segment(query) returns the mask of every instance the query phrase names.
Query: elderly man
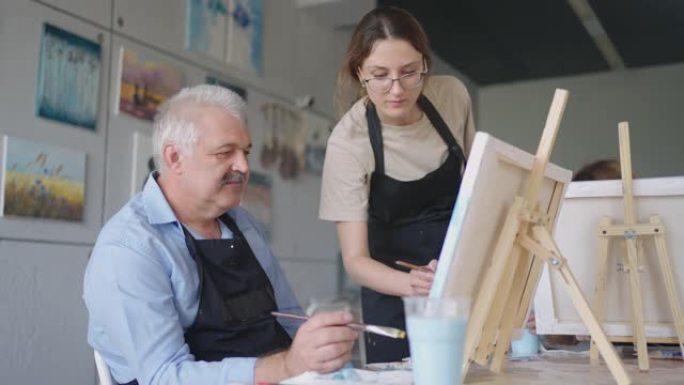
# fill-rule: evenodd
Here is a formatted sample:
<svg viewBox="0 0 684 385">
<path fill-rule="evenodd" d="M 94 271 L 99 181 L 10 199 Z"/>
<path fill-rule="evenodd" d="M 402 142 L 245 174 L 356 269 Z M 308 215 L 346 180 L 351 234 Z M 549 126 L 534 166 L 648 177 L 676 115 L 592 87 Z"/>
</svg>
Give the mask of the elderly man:
<svg viewBox="0 0 684 385">
<path fill-rule="evenodd" d="M 276 382 L 309 370 L 324 372 L 338 369 L 348 361 L 357 333 L 344 325 L 352 321 L 351 314 L 344 312 L 318 314 L 302 325 L 275 319 L 270 311 L 302 312 L 263 236 L 248 213 L 238 206 L 249 175 L 248 157 L 251 147 L 251 139 L 244 120 L 245 104 L 235 93 L 217 86 L 202 85 L 182 90 L 162 107 L 155 121 L 154 145 L 161 169 L 150 176 L 143 190 L 110 219 L 99 235 L 86 271 L 84 286 L 84 299 L 89 312 L 88 341 L 107 361 L 115 381 L 124 384 L 214 384 Z"/>
</svg>

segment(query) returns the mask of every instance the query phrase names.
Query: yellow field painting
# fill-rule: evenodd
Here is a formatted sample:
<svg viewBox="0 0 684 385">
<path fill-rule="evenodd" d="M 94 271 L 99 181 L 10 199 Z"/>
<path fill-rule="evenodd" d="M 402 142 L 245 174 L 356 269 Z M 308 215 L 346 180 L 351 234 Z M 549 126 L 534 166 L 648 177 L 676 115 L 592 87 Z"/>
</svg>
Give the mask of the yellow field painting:
<svg viewBox="0 0 684 385">
<path fill-rule="evenodd" d="M 60 176 L 50 176 L 19 172 L 7 170 L 5 175 L 4 198 L 4 215 L 27 216 L 31 217 L 48 218 L 78 221 L 83 218 L 84 202 L 84 183 L 70 180 Z"/>
</svg>

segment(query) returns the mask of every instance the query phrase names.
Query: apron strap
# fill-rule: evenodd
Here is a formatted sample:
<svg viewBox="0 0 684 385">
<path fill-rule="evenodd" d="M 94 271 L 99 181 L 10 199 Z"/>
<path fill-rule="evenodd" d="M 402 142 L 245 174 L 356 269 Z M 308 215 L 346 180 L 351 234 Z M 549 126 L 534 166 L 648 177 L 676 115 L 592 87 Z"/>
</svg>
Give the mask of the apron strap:
<svg viewBox="0 0 684 385">
<path fill-rule="evenodd" d="M 369 137 L 375 161 L 375 172 L 379 174 L 384 175 L 385 172 L 383 143 L 382 132 L 381 133 L 382 126 L 374 105 L 369 99 L 366 106 L 366 118 L 368 126 Z"/>
<path fill-rule="evenodd" d="M 436 109 L 426 96 L 422 94 L 418 98 L 417 103 L 422 110 L 427 116 L 431 123 L 435 128 L 442 139 L 447 145 L 450 152 L 454 153 L 462 162 L 464 168 L 466 161 L 463 150 L 454 137 L 448 126 Z"/>
</svg>

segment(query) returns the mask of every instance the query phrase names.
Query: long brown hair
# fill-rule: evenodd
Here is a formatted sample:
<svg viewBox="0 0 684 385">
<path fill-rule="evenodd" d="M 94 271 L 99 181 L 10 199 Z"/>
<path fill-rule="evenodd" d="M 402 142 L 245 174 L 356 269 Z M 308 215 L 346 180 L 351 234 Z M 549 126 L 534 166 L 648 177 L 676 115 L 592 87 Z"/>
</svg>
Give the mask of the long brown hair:
<svg viewBox="0 0 684 385">
<path fill-rule="evenodd" d="M 419 21 L 407 11 L 396 7 L 384 6 L 376 8 L 365 15 L 357 25 L 353 33 L 341 68 L 338 74 L 336 95 L 335 100 L 337 111 L 340 116 L 360 97 L 364 94 L 357 75 L 358 70 L 364 61 L 369 55 L 376 41 L 386 39 L 401 39 L 409 43 L 419 52 L 423 55 L 427 70 L 431 63 L 431 57 L 428 39 Z"/>
</svg>

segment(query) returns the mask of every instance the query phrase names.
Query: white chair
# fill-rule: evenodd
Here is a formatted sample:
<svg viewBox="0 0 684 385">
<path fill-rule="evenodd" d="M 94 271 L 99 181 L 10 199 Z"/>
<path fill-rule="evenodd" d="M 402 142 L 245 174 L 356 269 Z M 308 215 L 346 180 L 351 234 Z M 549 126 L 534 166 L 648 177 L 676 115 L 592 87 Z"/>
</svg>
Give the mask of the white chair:
<svg viewBox="0 0 684 385">
<path fill-rule="evenodd" d="M 94 357 L 97 371 L 99 380 L 99 385 L 114 385 L 114 381 L 112 380 L 109 368 L 107 364 L 99 353 L 95 349 L 94 353 Z"/>
</svg>

